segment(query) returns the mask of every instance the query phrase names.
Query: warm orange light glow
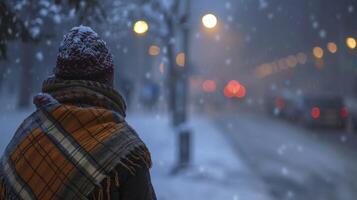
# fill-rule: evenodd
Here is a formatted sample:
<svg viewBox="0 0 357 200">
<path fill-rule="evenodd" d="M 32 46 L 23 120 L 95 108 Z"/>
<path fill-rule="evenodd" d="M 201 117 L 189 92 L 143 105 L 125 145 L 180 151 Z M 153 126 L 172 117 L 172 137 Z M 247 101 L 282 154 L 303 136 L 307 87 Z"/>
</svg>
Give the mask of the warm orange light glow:
<svg viewBox="0 0 357 200">
<path fill-rule="evenodd" d="M 320 59 L 323 58 L 324 54 L 324 50 L 320 47 L 315 47 L 313 50 L 313 54 L 316 58 Z"/>
<path fill-rule="evenodd" d="M 346 40 L 346 45 L 351 49 L 355 49 L 357 47 L 357 43 L 355 38 L 351 37 L 348 37 Z"/>
<path fill-rule="evenodd" d="M 229 88 L 227 85 L 224 89 L 224 94 L 227 98 L 231 98 L 235 96 L 232 92 L 232 90 L 231 92 Z"/>
<path fill-rule="evenodd" d="M 140 21 L 135 22 L 133 29 L 135 33 L 139 34 L 143 34 L 147 32 L 149 28 L 149 26 L 147 22 L 142 20 L 138 20 Z"/>
<path fill-rule="evenodd" d="M 162 63 L 164 62 L 160 63 L 159 68 L 161 74 L 164 74 L 164 63 Z"/>
<path fill-rule="evenodd" d="M 235 97 L 240 98 L 242 98 L 246 96 L 246 90 L 245 86 L 244 86 L 237 81 L 236 80 L 232 80 L 225 86 L 224 91 L 224 95 L 229 98 Z"/>
<path fill-rule="evenodd" d="M 333 42 L 329 42 L 327 45 L 328 50 L 332 53 L 333 53 L 333 54 L 337 52 L 338 48 L 336 43 Z"/>
<path fill-rule="evenodd" d="M 239 89 L 236 95 L 238 98 L 244 98 L 246 95 L 246 90 L 245 86 L 241 85 L 240 85 Z"/>
<path fill-rule="evenodd" d="M 279 59 L 278 62 L 279 70 L 284 70 L 288 67 L 286 59 Z"/>
<path fill-rule="evenodd" d="M 202 23 L 205 27 L 209 29 L 214 29 L 212 28 L 216 27 L 218 21 L 216 16 L 212 14 L 207 14 L 203 16 L 202 19 Z"/>
<path fill-rule="evenodd" d="M 290 56 L 286 59 L 286 61 L 288 66 L 292 68 L 293 68 L 294 66 L 295 68 L 298 63 L 298 61 L 296 57 L 292 55 Z"/>
<path fill-rule="evenodd" d="M 319 118 L 321 113 L 319 108 L 317 107 L 313 107 L 311 111 L 311 117 L 314 119 L 318 119 Z"/>
<path fill-rule="evenodd" d="M 231 80 L 228 84 L 228 86 L 227 84 L 229 90 L 234 94 L 232 95 L 236 95 L 238 92 L 240 88 L 241 87 L 239 82 L 235 80 Z"/>
<path fill-rule="evenodd" d="M 211 93 L 216 91 L 217 85 L 216 87 L 216 82 L 213 80 L 205 80 L 202 85 L 202 88 L 204 92 Z"/>
<path fill-rule="evenodd" d="M 183 67 L 184 67 L 186 62 L 185 57 L 185 53 L 181 52 L 182 53 L 177 54 L 176 58 L 176 62 L 178 66 Z"/>
<path fill-rule="evenodd" d="M 155 45 L 151 45 L 148 51 L 149 55 L 154 56 L 156 56 L 160 54 L 160 47 L 159 47 Z"/>
<path fill-rule="evenodd" d="M 298 53 L 296 56 L 297 60 L 299 64 L 306 64 L 307 60 L 307 58 L 306 54 L 301 52 L 302 53 Z"/>
</svg>

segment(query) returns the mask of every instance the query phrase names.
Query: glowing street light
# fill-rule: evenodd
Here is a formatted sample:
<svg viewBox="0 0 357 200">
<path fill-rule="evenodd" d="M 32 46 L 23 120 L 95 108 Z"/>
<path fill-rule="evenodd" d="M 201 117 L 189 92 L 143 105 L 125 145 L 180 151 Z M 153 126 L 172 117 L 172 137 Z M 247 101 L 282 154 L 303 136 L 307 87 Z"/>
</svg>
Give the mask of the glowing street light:
<svg viewBox="0 0 357 200">
<path fill-rule="evenodd" d="M 211 14 L 207 14 L 202 17 L 202 23 L 205 27 L 209 29 L 214 29 L 212 28 L 216 27 L 218 21 L 216 16 L 215 15 L 210 13 Z"/>
<path fill-rule="evenodd" d="M 185 53 L 181 52 L 182 53 L 178 53 L 176 57 L 176 64 L 181 67 L 184 67 L 186 62 Z"/>
<path fill-rule="evenodd" d="M 333 54 L 337 52 L 338 48 L 336 44 L 337 43 L 331 42 L 330 41 L 327 45 L 328 50 L 332 53 L 333 53 Z"/>
<path fill-rule="evenodd" d="M 136 21 L 133 28 L 134 32 L 140 35 L 144 34 L 149 30 L 149 26 L 147 22 L 142 20 L 138 20 L 140 21 Z"/>
<path fill-rule="evenodd" d="M 160 54 L 160 47 L 159 47 L 155 45 L 152 45 L 150 46 L 148 51 L 149 55 L 154 56 L 156 56 Z"/>
<path fill-rule="evenodd" d="M 355 38 L 351 37 L 348 37 L 346 40 L 346 45 L 351 49 L 355 49 L 357 47 L 357 43 Z"/>
<path fill-rule="evenodd" d="M 320 59 L 323 58 L 324 54 L 324 50 L 320 47 L 315 47 L 313 50 L 313 54 L 316 58 Z"/>
</svg>

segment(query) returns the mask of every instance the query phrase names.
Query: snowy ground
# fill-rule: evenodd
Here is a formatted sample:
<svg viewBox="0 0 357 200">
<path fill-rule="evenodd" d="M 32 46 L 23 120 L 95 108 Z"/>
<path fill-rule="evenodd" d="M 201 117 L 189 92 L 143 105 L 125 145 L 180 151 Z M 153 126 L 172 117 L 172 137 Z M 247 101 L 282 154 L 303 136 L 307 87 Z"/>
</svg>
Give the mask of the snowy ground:
<svg viewBox="0 0 357 200">
<path fill-rule="evenodd" d="M 197 200 L 231 200 L 269 200 L 269 198 L 263 184 L 239 158 L 230 145 L 217 128 L 211 121 L 202 116 L 193 115 L 190 126 L 194 132 L 193 143 L 193 166 L 185 172 L 176 176 L 171 176 L 170 172 L 175 162 L 175 137 L 174 133 L 168 124 L 167 117 L 135 114 L 134 114 L 130 116 L 128 121 L 137 129 L 147 143 L 152 152 L 155 165 L 152 172 L 153 180 L 154 185 L 157 191 L 158 199 L 163 200 L 184 200 L 188 199 Z"/>
</svg>

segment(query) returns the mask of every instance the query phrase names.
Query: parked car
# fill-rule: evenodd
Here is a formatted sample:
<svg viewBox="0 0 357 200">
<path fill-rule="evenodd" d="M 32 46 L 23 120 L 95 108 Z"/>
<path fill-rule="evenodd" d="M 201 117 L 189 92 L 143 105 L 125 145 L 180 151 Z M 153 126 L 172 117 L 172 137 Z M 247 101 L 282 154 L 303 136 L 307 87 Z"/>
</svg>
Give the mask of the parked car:
<svg viewBox="0 0 357 200">
<path fill-rule="evenodd" d="M 345 98 L 346 107 L 347 107 L 349 112 L 348 114 L 348 118 L 346 127 L 348 132 L 352 133 L 356 133 L 357 131 L 357 97 L 353 96 L 355 97 L 349 97 Z"/>
<path fill-rule="evenodd" d="M 312 94 L 308 95 L 301 95 L 300 97 L 296 98 L 294 102 L 291 106 L 287 108 L 286 114 L 288 118 L 296 121 L 306 126 L 310 127 L 314 126 L 337 127 L 342 128 L 346 126 L 347 121 L 349 113 L 347 108 L 342 97 L 334 95 L 321 95 Z"/>
</svg>

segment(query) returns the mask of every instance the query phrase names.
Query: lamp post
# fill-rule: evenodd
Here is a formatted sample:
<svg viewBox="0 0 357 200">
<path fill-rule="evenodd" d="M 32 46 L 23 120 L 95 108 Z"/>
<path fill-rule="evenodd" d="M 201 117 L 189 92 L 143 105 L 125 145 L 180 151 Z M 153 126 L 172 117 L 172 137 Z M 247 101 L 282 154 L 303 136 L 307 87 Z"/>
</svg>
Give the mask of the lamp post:
<svg viewBox="0 0 357 200">
<path fill-rule="evenodd" d="M 178 1 L 182 4 L 176 15 L 179 16 L 179 23 L 172 22 L 170 25 L 174 24 L 175 36 L 178 42 L 171 48 L 172 55 L 171 57 L 172 63 L 170 71 L 170 87 L 171 95 L 170 93 L 173 123 L 175 129 L 178 137 L 178 159 L 177 164 L 171 173 L 175 174 L 189 166 L 191 161 L 192 137 L 192 130 L 188 127 L 187 122 L 188 115 L 187 112 L 189 87 L 188 84 L 190 69 L 190 44 L 189 39 L 191 26 L 189 26 L 190 12 L 190 0 Z M 217 25 L 218 21 L 216 16 L 210 13 L 202 16 L 202 24 L 208 29 L 214 29 Z M 176 52 L 178 48 L 180 50 Z"/>
</svg>

